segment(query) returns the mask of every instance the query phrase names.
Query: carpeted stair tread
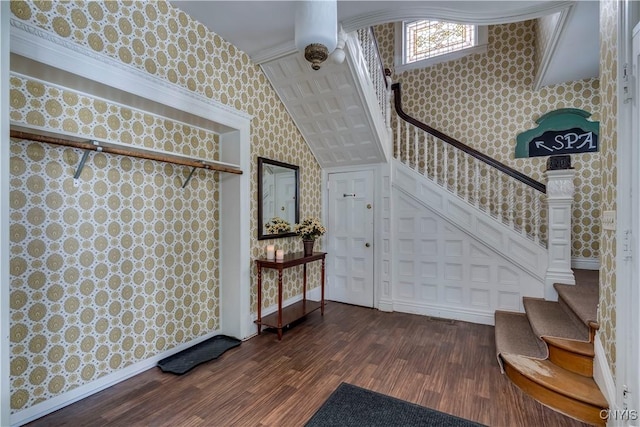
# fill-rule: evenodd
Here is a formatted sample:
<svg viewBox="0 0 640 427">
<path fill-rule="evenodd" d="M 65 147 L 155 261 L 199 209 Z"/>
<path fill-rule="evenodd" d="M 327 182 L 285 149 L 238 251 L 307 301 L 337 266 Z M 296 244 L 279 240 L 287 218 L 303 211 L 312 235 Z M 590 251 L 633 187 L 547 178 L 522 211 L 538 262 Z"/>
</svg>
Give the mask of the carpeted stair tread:
<svg viewBox="0 0 640 427">
<path fill-rule="evenodd" d="M 547 358 L 547 349 L 545 345 L 533 332 L 527 317 L 524 313 L 520 313 L 501 311 L 495 311 L 495 333 L 496 349 L 498 355 L 506 353 L 511 354 L 517 354 L 542 359 Z"/>
<path fill-rule="evenodd" d="M 566 304 L 585 325 L 597 321 L 597 307 L 599 300 L 599 290 L 598 283 L 587 282 L 583 283 L 577 282 L 576 285 L 555 284 L 554 287 L 558 293 L 559 299 L 562 299 Z"/>
<path fill-rule="evenodd" d="M 524 376 L 550 390 L 579 401 L 602 408 L 607 408 L 608 404 L 606 400 L 594 380 L 591 378 L 576 374 L 559 367 L 547 360 L 539 360 L 520 355 L 506 354 L 503 356 L 504 362 L 510 365 Z"/>
<path fill-rule="evenodd" d="M 583 328 L 578 328 L 559 303 L 550 301 L 525 297 L 523 300 L 525 311 L 535 335 L 539 337 L 554 337 L 584 341 L 589 341 L 589 331 L 587 325 Z"/>
<path fill-rule="evenodd" d="M 241 340 L 224 335 L 218 335 L 204 341 L 159 361 L 157 365 L 162 371 L 182 375 L 201 363 L 216 359 L 226 351 L 241 344 Z"/>
</svg>

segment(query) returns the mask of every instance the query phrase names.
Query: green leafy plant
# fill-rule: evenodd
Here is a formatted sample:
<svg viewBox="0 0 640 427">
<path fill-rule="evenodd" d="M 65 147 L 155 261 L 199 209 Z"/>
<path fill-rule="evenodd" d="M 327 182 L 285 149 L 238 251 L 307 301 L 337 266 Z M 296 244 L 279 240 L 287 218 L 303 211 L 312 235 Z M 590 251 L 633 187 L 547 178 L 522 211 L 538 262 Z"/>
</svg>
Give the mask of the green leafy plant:
<svg viewBox="0 0 640 427">
<path fill-rule="evenodd" d="M 291 231 L 291 227 L 290 223 L 282 218 L 278 217 L 273 217 L 266 225 L 265 223 L 265 228 L 268 234 L 277 234 L 286 233 Z"/>
<path fill-rule="evenodd" d="M 294 225 L 294 231 L 297 235 L 301 236 L 303 240 L 314 240 L 324 234 L 326 230 L 319 219 L 309 217 L 311 218 L 306 218 L 301 222 Z"/>
</svg>

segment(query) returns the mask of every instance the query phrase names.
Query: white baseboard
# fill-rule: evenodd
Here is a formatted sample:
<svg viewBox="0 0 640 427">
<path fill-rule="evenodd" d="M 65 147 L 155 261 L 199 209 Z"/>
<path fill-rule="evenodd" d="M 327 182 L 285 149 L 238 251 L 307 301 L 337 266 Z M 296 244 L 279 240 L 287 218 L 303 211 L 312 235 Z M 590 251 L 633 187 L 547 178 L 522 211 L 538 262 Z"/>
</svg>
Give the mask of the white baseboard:
<svg viewBox="0 0 640 427">
<path fill-rule="evenodd" d="M 40 403 L 34 405 L 22 411 L 12 414 L 10 420 L 12 426 L 20 426 L 83 399 L 156 366 L 157 362 L 176 353 L 199 343 L 214 336 L 221 334 L 218 330 L 184 343 L 150 358 L 133 364 L 125 368 L 94 381 Z"/>
<path fill-rule="evenodd" d="M 600 270 L 600 262 L 599 258 L 588 258 L 572 257 L 571 263 L 572 267 L 576 269 L 593 270 Z"/>
<path fill-rule="evenodd" d="M 462 308 L 423 304 L 418 304 L 407 302 L 393 301 L 393 311 L 429 316 L 446 319 L 457 320 L 480 324 L 494 325 L 494 313 L 466 309 Z"/>
<path fill-rule="evenodd" d="M 595 381 L 609 404 L 610 409 L 619 409 L 616 403 L 616 389 L 615 382 L 607 361 L 605 351 L 601 342 L 599 333 L 596 333 L 594 344 L 594 349 L 595 355 L 594 359 L 593 376 Z"/>
<path fill-rule="evenodd" d="M 394 307 L 393 305 L 393 301 L 389 300 L 380 300 L 378 303 L 378 307 L 377 307 L 379 311 L 388 312 L 393 312 Z"/>
</svg>

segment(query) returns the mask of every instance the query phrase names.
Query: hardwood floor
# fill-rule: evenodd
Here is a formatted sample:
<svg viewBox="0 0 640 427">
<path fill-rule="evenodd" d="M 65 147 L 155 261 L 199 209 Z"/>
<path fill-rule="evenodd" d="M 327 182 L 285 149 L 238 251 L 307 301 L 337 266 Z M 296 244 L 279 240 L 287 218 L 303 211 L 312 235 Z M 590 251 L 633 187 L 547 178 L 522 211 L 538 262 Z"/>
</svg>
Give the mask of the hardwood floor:
<svg viewBox="0 0 640 427">
<path fill-rule="evenodd" d="M 329 302 L 323 318 L 318 310 L 284 333 L 281 343 L 274 333 L 266 332 L 227 352 L 217 360 L 201 365 L 183 376 L 166 374 L 155 368 L 31 423 L 37 426 L 302 426 L 340 383 L 346 382 L 491 426 L 583 426 L 583 424 L 552 411 L 525 395 L 502 374 L 496 361 L 493 327 L 399 313 L 386 313 L 371 309 Z"/>
</svg>

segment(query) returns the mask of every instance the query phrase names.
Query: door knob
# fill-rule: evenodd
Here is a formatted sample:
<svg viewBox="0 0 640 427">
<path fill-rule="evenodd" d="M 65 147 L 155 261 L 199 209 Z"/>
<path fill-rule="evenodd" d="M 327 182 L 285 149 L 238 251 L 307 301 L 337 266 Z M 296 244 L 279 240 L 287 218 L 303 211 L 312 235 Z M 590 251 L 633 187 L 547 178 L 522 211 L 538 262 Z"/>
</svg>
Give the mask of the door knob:
<svg viewBox="0 0 640 427">
<path fill-rule="evenodd" d="M 367 247 L 367 248 L 371 246 L 370 243 L 366 242 L 368 243 L 365 243 L 365 247 Z"/>
</svg>

